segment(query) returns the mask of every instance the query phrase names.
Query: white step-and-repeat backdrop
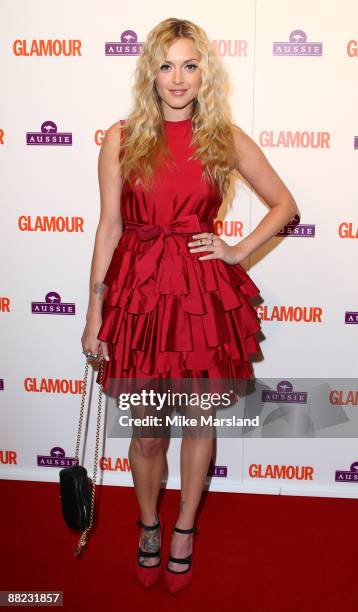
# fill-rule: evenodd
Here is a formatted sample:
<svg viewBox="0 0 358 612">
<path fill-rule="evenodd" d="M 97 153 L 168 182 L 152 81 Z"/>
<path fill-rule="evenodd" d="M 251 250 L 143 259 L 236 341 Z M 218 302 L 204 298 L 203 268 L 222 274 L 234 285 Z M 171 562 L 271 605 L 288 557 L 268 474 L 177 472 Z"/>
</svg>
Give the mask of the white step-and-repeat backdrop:
<svg viewBox="0 0 358 612">
<path fill-rule="evenodd" d="M 261 428 L 252 430 L 246 437 L 218 438 L 209 482 L 210 490 L 352 497 L 358 496 L 358 449 L 353 426 L 358 409 L 357 358 L 358 297 L 356 263 L 358 228 L 357 203 L 358 123 L 358 5 L 356 0 L 291 3 L 284 0 L 222 0 L 219 7 L 203 1 L 174 3 L 154 0 L 148 7 L 130 6 L 110 0 L 37 2 L 1 0 L 1 113 L 0 118 L 2 269 L 1 279 L 0 478 L 57 482 L 60 467 L 70 464 L 74 455 L 84 362 L 80 340 L 85 323 L 91 257 L 99 213 L 97 161 L 105 130 L 131 110 L 131 90 L 140 43 L 157 23 L 170 16 L 190 19 L 205 29 L 230 73 L 232 84 L 231 100 L 235 121 L 259 144 L 296 199 L 301 217 L 254 253 L 244 266 L 260 289 L 264 301 L 257 306 L 264 335 L 260 344 L 265 359 L 254 363 L 256 377 L 264 382 L 264 391 L 260 392 Z M 238 182 L 233 207 L 225 214 L 222 237 L 232 245 L 253 230 L 268 208 L 245 182 Z M 102 484 L 132 485 L 127 453 L 129 438 L 107 438 L 103 419 L 99 467 Z M 92 411 L 88 424 L 85 463 L 91 476 L 95 433 L 98 386 L 90 376 Z M 170 440 L 168 488 L 180 487 L 179 438 Z"/>
</svg>

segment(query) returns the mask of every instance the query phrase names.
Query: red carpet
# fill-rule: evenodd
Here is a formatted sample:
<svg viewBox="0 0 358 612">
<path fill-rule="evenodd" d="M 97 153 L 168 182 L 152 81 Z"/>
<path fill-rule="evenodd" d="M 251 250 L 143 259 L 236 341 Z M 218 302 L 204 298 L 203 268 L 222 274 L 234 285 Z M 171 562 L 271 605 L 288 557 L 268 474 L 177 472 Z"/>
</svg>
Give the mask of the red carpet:
<svg viewBox="0 0 358 612">
<path fill-rule="evenodd" d="M 60 509 L 58 484 L 2 480 L 0 484 L 1 504 L 1 590 L 62 590 L 64 594 L 64 610 L 85 611 L 183 610 L 192 606 L 207 606 L 211 609 L 250 612 L 309 612 L 320 610 L 327 612 L 352 612 L 357 610 L 356 570 L 357 566 L 358 534 L 356 528 L 357 500 L 249 494 L 204 493 L 197 522 L 199 533 L 196 537 L 194 553 L 194 576 L 191 584 L 182 592 L 172 595 L 166 591 L 162 580 L 147 591 L 136 580 L 133 569 L 139 535 L 137 502 L 132 488 L 104 486 L 96 488 L 97 500 L 100 504 L 98 520 L 81 559 L 73 556 L 78 535 L 67 528 L 63 521 Z M 180 491 L 162 491 L 159 508 L 164 520 L 164 560 L 167 555 L 171 527 L 176 518 Z"/>
</svg>

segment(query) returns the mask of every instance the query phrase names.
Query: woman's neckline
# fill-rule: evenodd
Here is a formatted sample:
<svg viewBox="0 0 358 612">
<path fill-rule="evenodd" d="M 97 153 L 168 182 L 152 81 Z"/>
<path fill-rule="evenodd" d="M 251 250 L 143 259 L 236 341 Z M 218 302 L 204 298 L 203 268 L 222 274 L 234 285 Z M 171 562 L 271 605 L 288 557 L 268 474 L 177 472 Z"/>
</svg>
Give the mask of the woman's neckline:
<svg viewBox="0 0 358 612">
<path fill-rule="evenodd" d="M 183 125 L 188 123 L 192 121 L 192 119 L 190 118 L 186 118 L 188 119 L 185 119 L 177 121 L 171 120 L 167 120 L 163 119 L 163 123 L 166 125 L 175 126 Z"/>
</svg>

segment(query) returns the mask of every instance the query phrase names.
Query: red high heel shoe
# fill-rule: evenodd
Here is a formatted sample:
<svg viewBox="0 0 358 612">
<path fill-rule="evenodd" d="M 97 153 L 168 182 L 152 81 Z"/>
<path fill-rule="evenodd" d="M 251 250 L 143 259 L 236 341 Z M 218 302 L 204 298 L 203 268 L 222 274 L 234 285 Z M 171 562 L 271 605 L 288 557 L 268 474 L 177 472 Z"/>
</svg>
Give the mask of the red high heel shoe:
<svg viewBox="0 0 358 612">
<path fill-rule="evenodd" d="M 165 582 L 167 587 L 171 593 L 175 593 L 185 587 L 190 581 L 192 577 L 193 569 L 192 561 L 193 553 L 184 558 L 176 558 L 170 555 L 169 555 L 165 573 Z M 169 562 L 185 564 L 189 564 L 189 567 L 183 571 L 175 571 L 168 568 Z M 196 527 L 194 526 L 190 529 L 181 529 L 174 526 L 173 531 L 184 534 L 197 533 Z"/>
<path fill-rule="evenodd" d="M 138 546 L 136 569 L 136 573 L 138 578 L 143 585 L 143 586 L 148 587 L 152 586 L 159 578 L 161 573 L 161 549 L 162 525 L 160 520 L 154 525 L 146 525 L 140 520 L 137 521 L 137 525 L 147 531 L 148 531 L 160 528 L 160 543 L 159 547 L 156 551 L 150 552 L 144 551 Z M 151 557 L 159 557 L 159 563 L 155 565 L 145 565 L 140 561 L 140 557 L 150 558 Z"/>
</svg>

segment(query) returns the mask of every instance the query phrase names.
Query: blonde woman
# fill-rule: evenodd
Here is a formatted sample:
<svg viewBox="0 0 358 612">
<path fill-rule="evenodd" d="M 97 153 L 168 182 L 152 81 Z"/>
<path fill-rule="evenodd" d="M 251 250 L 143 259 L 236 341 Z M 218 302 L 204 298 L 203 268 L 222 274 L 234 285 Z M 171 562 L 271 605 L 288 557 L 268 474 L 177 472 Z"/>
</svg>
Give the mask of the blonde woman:
<svg viewBox="0 0 358 612">
<path fill-rule="evenodd" d="M 134 107 L 125 122 L 117 122 L 108 129 L 99 157 L 99 176 L 101 211 L 95 241 L 90 280 L 90 293 L 86 324 L 82 338 L 83 350 L 104 358 L 103 387 L 110 393 L 110 381 L 126 378 L 136 379 L 251 378 L 254 372 L 248 355 L 260 351 L 255 333 L 260 330 L 260 321 L 250 299 L 260 291 L 239 263 L 278 232 L 297 212 L 296 204 L 290 192 L 254 141 L 233 122 L 227 98 L 227 76 L 205 32 L 189 20 L 170 18 L 158 24 L 149 34 L 137 63 L 134 91 Z M 157 511 L 157 501 L 165 465 L 165 436 L 146 437 L 133 435 L 128 452 L 140 514 L 140 538 L 136 563 L 137 575 L 143 585 L 150 586 L 159 578 L 162 566 L 161 543 L 162 522 Z M 165 567 L 165 581 L 171 593 L 178 592 L 190 582 L 193 567 L 192 558 L 196 514 L 212 455 L 212 436 L 183 436 L 181 443 L 181 493 L 179 513 L 172 534 L 169 557 Z M 255 229 L 237 244 L 230 246 L 215 234 L 213 223 L 235 171 L 239 172 L 266 201 L 270 209 Z"/>
</svg>

